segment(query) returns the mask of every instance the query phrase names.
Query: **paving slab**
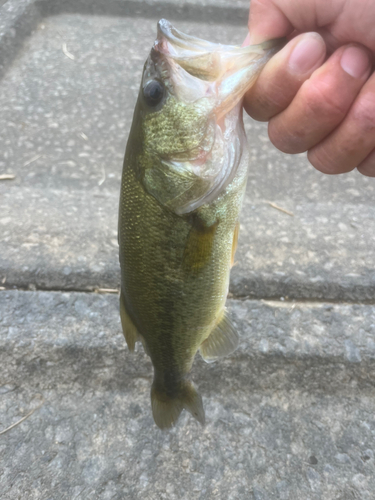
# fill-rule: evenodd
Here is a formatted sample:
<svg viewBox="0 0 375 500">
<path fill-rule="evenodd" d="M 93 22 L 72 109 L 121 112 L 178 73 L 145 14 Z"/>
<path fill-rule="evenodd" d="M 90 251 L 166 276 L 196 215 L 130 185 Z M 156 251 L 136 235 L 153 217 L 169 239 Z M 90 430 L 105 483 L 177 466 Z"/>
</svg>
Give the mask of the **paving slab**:
<svg viewBox="0 0 375 500">
<path fill-rule="evenodd" d="M 22 39 L 22 47 L 4 45 L 11 60 L 0 83 L 0 130 L 0 173 L 16 175 L 14 180 L 0 181 L 0 226 L 3 237 L 0 242 L 0 286 L 27 288 L 84 290 L 119 286 L 119 272 L 116 242 L 118 201 L 122 160 L 143 64 L 155 36 L 155 28 L 161 7 L 165 16 L 173 14 L 180 30 L 212 40 L 240 44 L 246 33 L 246 20 L 237 25 L 229 21 L 222 10 L 221 23 L 198 19 L 199 2 L 185 3 L 192 7 L 191 14 L 181 17 L 179 2 L 171 4 L 139 2 L 139 13 L 128 9 L 129 2 L 93 2 L 38 2 L 9 0 L 2 8 L 2 34 L 6 35 L 20 17 L 18 10 L 36 8 L 32 35 Z M 285 156 L 269 144 L 265 125 L 247 119 L 246 124 L 252 156 L 247 194 L 241 220 L 241 232 L 236 265 L 232 272 L 231 293 L 236 297 L 277 298 L 284 297 L 319 300 L 373 301 L 375 296 L 375 232 L 374 181 L 355 172 L 341 176 L 325 176 L 309 166 L 304 155 Z M 115 5 L 122 9 L 121 16 L 88 15 L 87 12 L 110 14 Z M 291 212 L 291 216 L 273 207 L 270 202 Z M 219 2 L 215 8 L 220 9 L 224 4 Z"/>
<path fill-rule="evenodd" d="M 244 25 L 248 17 L 248 10 L 249 2 L 245 0 L 234 0 L 229 3 L 225 0 L 167 0 L 163 2 L 156 0 L 66 0 L 0 0 L 0 8 L 2 7 L 0 19 L 0 39 L 2 50 L 0 54 L 0 76 L 4 74 L 17 53 L 22 47 L 24 41 L 37 26 L 41 19 L 54 15 L 66 13 L 89 15 L 125 17 L 139 17 L 156 19 L 166 17 L 172 20 L 190 20 L 210 24 L 225 21 L 225 24 Z"/>
<path fill-rule="evenodd" d="M 7 499 L 205 499 L 373 500 L 375 488 L 375 251 L 375 182 L 354 172 L 341 176 L 324 176 L 309 166 L 304 155 L 285 156 L 268 142 L 266 125 L 244 118 L 252 153 L 247 194 L 242 212 L 239 248 L 231 277 L 230 298 L 227 305 L 241 336 L 241 347 L 230 357 L 208 366 L 197 356 L 191 375 L 203 397 L 207 423 L 202 428 L 185 412 L 174 429 L 163 433 L 153 424 L 149 398 L 153 367 L 141 347 L 131 356 L 121 334 L 117 294 L 80 293 L 104 288 L 118 289 L 120 280 L 117 240 L 117 213 L 122 160 L 144 61 L 154 40 L 157 19 L 170 18 L 180 30 L 215 41 L 240 44 L 246 35 L 247 0 L 132 1 L 122 0 L 0 0 L 0 174 L 15 175 L 0 184 L 0 497 Z"/>
<path fill-rule="evenodd" d="M 120 330 L 117 295 L 81 293 L 2 291 L 0 295 L 0 433 L 26 416 L 25 420 L 0 435 L 0 487 L 3 499 L 47 499 L 99 498 L 104 499 L 237 499 L 372 500 L 375 487 L 375 407 L 374 386 L 375 364 L 375 311 L 371 306 L 253 301 L 229 301 L 229 309 L 241 335 L 241 345 L 233 355 L 216 363 L 206 364 L 198 356 L 192 371 L 192 377 L 202 395 L 206 413 L 206 427 L 201 427 L 185 412 L 175 428 L 166 432 L 158 430 L 152 420 L 149 397 L 152 374 L 151 363 L 140 347 L 134 355 L 128 352 Z"/>
<path fill-rule="evenodd" d="M 375 292 L 374 248 L 375 244 L 375 207 L 332 203 L 330 212 L 324 203 L 304 203 L 293 206 L 293 218 L 260 201 L 256 203 L 246 198 L 241 218 L 241 236 L 235 265 L 231 273 L 231 294 L 238 297 L 315 299 L 374 302 Z M 117 196 L 107 191 L 75 191 L 33 188 L 8 188 L 0 185 L 0 227 L 2 231 L 0 262 L 0 285 L 29 288 L 87 290 L 101 288 L 119 288 L 120 282 L 117 239 Z M 291 208 L 290 200 L 285 205 Z"/>
</svg>

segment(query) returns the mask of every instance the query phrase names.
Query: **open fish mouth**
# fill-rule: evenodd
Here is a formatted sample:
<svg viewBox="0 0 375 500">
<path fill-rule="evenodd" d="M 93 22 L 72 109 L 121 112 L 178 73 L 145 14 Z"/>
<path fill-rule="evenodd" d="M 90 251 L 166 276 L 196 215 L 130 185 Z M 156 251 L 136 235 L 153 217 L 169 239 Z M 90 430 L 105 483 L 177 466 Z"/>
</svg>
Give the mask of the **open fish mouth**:
<svg viewBox="0 0 375 500">
<path fill-rule="evenodd" d="M 170 77 L 174 81 L 174 86 L 176 90 L 192 83 L 190 78 L 184 86 L 181 73 L 186 73 L 202 83 L 199 93 L 193 84 L 194 98 L 216 96 L 215 115 L 219 118 L 230 110 L 240 101 L 248 89 L 252 86 L 260 71 L 268 60 L 279 50 L 283 40 L 271 40 L 262 44 L 244 47 L 215 43 L 185 34 L 176 29 L 169 21 L 163 19 L 158 22 L 157 29 L 157 37 L 151 52 L 162 55 L 169 61 Z"/>
<path fill-rule="evenodd" d="M 242 97 L 254 83 L 261 70 L 272 55 L 280 49 L 281 41 L 275 40 L 259 45 L 244 47 L 214 43 L 182 33 L 175 28 L 167 20 L 163 19 L 158 22 L 157 36 L 144 70 L 143 79 L 143 89 L 154 79 L 161 80 L 168 93 L 176 102 L 200 116 L 203 133 L 190 150 L 173 149 L 173 154 L 161 156 L 161 164 L 145 174 L 145 186 L 161 203 L 180 215 L 192 212 L 204 204 L 212 202 L 232 181 L 240 164 L 246 141 L 242 119 Z M 178 186 L 167 188 L 167 180 L 173 176 L 181 177 Z"/>
</svg>

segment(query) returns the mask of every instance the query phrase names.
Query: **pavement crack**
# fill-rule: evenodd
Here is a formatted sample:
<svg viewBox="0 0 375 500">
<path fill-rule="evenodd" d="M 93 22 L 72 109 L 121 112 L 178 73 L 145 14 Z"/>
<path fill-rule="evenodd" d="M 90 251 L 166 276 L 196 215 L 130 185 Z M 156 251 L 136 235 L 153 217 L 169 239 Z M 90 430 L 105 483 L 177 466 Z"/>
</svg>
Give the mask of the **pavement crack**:
<svg viewBox="0 0 375 500">
<path fill-rule="evenodd" d="M 354 298 L 351 300 L 346 297 L 342 299 L 337 299 L 322 297 L 286 297 L 271 295 L 255 296 L 257 295 L 237 295 L 229 292 L 227 299 L 240 302 L 253 301 L 261 301 L 265 303 L 270 303 L 275 302 L 279 304 L 283 304 L 287 307 L 293 307 L 294 304 L 321 304 L 344 305 L 375 305 L 375 298 L 366 300 Z M 6 283 L 0 287 L 0 292 L 4 291 L 47 292 L 67 293 L 100 294 L 104 295 L 111 294 L 118 295 L 120 292 L 120 288 L 116 288 L 104 286 L 89 287 L 73 286 L 56 287 L 50 286 L 37 286 L 32 283 L 30 284 L 18 285 Z"/>
</svg>

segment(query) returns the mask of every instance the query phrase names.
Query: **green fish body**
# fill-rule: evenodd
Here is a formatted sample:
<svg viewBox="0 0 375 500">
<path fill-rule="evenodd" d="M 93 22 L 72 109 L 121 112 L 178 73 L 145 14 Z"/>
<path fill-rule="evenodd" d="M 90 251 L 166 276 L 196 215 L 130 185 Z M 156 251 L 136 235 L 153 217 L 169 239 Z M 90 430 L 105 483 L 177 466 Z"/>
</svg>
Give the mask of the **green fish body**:
<svg viewBox="0 0 375 500">
<path fill-rule="evenodd" d="M 151 391 L 152 410 L 155 422 L 161 428 L 167 428 L 175 424 L 184 407 L 200 422 L 204 424 L 204 412 L 201 398 L 187 377 L 198 349 L 205 361 L 212 361 L 233 351 L 238 345 L 238 335 L 225 312 L 225 303 L 229 285 L 229 275 L 237 242 L 239 213 L 246 185 L 248 166 L 248 154 L 242 120 L 241 101 L 244 94 L 252 85 L 263 66 L 281 44 L 267 41 L 267 47 L 258 46 L 242 48 L 209 43 L 180 33 L 163 19 L 158 25 L 158 36 L 146 63 L 126 150 L 122 178 L 119 215 L 119 239 L 121 274 L 120 312 L 123 330 L 129 349 L 133 350 L 136 342 L 141 341 L 154 366 L 154 380 Z"/>
</svg>

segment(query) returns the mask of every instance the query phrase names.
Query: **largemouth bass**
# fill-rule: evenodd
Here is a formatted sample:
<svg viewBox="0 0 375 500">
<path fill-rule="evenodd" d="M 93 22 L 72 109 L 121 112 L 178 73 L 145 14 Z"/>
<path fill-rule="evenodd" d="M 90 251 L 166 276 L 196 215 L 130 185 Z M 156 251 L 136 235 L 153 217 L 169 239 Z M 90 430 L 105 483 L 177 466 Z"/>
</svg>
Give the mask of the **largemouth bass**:
<svg viewBox="0 0 375 500">
<path fill-rule="evenodd" d="M 253 84 L 264 65 L 281 46 L 280 40 L 243 48 L 212 43 L 180 33 L 165 19 L 158 23 L 157 38 L 145 63 L 140 90 L 126 150 L 122 178 L 119 217 L 119 239 L 121 274 L 120 312 L 123 330 L 129 350 L 134 350 L 136 341 L 141 341 L 153 364 L 154 378 L 151 390 L 152 411 L 155 422 L 161 429 L 174 425 L 183 409 L 188 410 L 199 422 L 204 423 L 205 416 L 201 398 L 187 377 L 198 349 L 207 362 L 233 352 L 238 343 L 238 335 L 226 313 L 225 305 L 229 284 L 229 274 L 237 243 L 240 208 L 246 185 L 249 158 L 242 118 L 241 98 Z"/>
</svg>

